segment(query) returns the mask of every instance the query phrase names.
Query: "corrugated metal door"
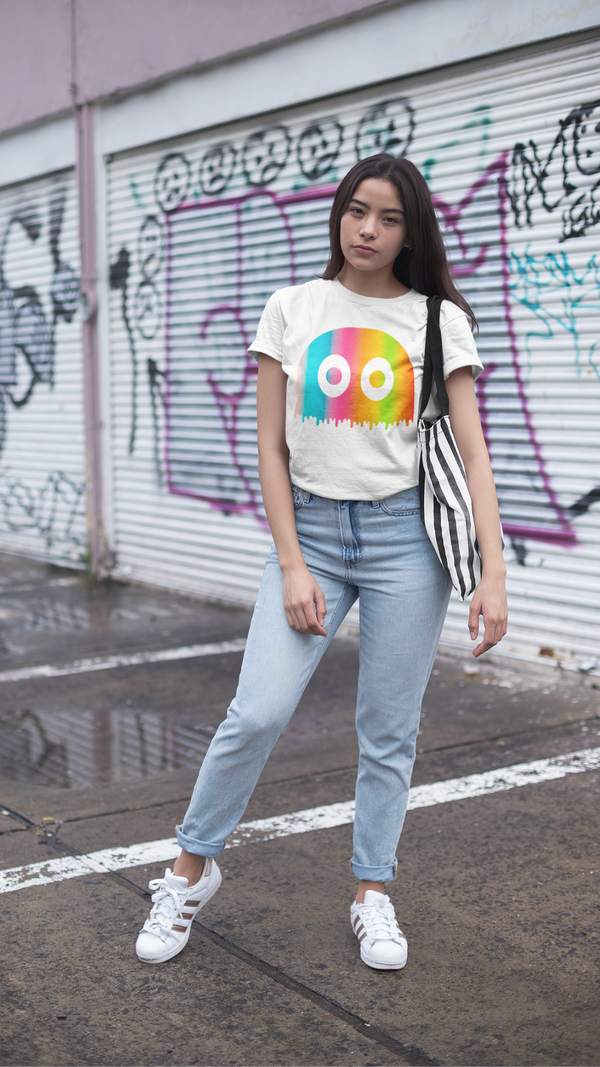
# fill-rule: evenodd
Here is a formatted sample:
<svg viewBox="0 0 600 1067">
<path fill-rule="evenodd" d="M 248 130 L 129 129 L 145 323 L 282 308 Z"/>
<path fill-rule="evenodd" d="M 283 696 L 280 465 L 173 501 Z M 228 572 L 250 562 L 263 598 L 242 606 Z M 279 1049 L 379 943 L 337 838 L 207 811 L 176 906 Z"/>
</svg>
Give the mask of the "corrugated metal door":
<svg viewBox="0 0 600 1067">
<path fill-rule="evenodd" d="M 0 546 L 4 549 L 73 562 L 85 561 L 85 457 L 83 411 L 81 325 L 75 321 L 79 289 L 78 210 L 74 175 L 72 171 L 0 190 Z"/>
<path fill-rule="evenodd" d="M 507 650 L 589 655 L 599 644 L 600 373 L 598 346 L 600 107 L 596 102 L 599 43 L 589 43 L 413 80 L 280 115 L 268 125 L 245 125 L 114 159 L 109 167 L 116 546 L 120 570 L 147 579 L 235 597 L 254 595 L 268 543 L 257 480 L 254 412 L 255 368 L 244 352 L 268 295 L 277 287 L 303 281 L 321 272 L 327 257 L 327 217 L 334 185 L 355 161 L 382 149 L 407 155 L 423 170 L 433 191 L 456 275 L 480 320 L 479 348 L 486 368 L 478 386 L 480 407 L 495 472 L 506 535 L 512 615 Z M 445 637 L 466 641 L 465 607 L 452 603 Z"/>
</svg>

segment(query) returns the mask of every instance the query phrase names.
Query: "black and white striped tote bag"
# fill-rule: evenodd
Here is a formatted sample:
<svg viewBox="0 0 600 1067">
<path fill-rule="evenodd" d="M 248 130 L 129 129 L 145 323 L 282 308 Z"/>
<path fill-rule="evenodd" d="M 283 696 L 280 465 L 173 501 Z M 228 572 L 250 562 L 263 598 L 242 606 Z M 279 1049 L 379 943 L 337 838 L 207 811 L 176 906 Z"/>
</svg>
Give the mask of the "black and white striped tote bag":
<svg viewBox="0 0 600 1067">
<path fill-rule="evenodd" d="M 443 372 L 443 351 L 439 321 L 441 298 L 436 296 L 427 299 L 428 316 L 422 393 L 418 425 L 419 481 L 421 516 L 429 537 L 443 567 L 462 601 L 474 591 L 481 578 L 482 567 L 477 541 L 470 494 L 464 465 L 450 424 L 448 399 Z M 437 402 L 441 415 L 432 422 L 423 418 L 431 393 L 433 380 L 436 386 Z"/>
</svg>

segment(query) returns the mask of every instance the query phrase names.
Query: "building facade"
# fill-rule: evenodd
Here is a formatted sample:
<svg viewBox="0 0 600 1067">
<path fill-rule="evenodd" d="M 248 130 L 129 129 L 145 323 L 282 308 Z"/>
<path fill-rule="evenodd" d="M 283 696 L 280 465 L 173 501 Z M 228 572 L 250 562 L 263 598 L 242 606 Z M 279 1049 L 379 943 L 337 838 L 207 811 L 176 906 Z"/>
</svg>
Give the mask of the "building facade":
<svg viewBox="0 0 600 1067">
<path fill-rule="evenodd" d="M 139 0 L 49 0 L 5 0 L 4 68 L 14 87 L 0 107 L 0 431 L 0 548 L 231 600 L 253 601 L 270 541 L 260 496 L 255 437 L 255 365 L 245 352 L 267 298 L 275 288 L 308 280 L 322 271 L 327 257 L 327 218 L 336 184 L 353 162 L 381 150 L 409 156 L 428 177 L 457 279 L 480 321 L 478 346 L 485 368 L 476 388 L 505 530 L 511 616 L 505 651 L 587 666 L 600 652 L 600 253 L 600 31 L 597 5 L 547 0 L 542 16 L 533 0 L 417 0 L 366 5 L 337 0 L 290 5 Z M 452 602 L 444 639 L 468 645 L 465 606 Z"/>
</svg>

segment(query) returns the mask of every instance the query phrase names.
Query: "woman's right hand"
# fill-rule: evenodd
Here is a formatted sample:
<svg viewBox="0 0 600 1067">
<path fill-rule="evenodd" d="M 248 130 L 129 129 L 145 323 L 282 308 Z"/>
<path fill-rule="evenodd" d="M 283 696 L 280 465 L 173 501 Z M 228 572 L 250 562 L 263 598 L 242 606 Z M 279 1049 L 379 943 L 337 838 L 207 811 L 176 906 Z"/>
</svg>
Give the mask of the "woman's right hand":
<svg viewBox="0 0 600 1067">
<path fill-rule="evenodd" d="M 261 352 L 259 359 L 257 390 L 257 412 L 259 467 L 263 500 L 284 580 L 284 608 L 289 626 L 299 632 L 321 636 L 328 636 L 323 624 L 326 614 L 324 594 L 306 566 L 301 552 L 296 529 L 295 513 L 289 471 L 289 455 L 285 434 L 285 419 L 287 378 L 279 361 Z"/>
<path fill-rule="evenodd" d="M 324 594 L 304 563 L 283 571 L 284 585 L 283 594 L 285 614 L 290 627 L 300 632 L 322 636 L 327 636 L 327 632 L 323 626 L 324 620 L 327 613 Z"/>
</svg>

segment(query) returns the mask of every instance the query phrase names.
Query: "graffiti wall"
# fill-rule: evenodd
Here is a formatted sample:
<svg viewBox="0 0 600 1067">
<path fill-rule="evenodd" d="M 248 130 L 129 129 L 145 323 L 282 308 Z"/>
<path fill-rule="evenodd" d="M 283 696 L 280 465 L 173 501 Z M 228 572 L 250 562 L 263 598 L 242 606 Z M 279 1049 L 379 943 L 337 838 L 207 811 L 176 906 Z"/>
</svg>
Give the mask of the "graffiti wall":
<svg viewBox="0 0 600 1067">
<path fill-rule="evenodd" d="M 72 172 L 0 191 L 0 545 L 10 550 L 31 552 L 59 560 L 83 561 L 85 554 L 85 466 L 80 325 L 75 320 L 79 294 L 78 267 L 78 213 Z"/>
<path fill-rule="evenodd" d="M 124 572 L 217 592 L 251 596 L 258 582 L 268 540 L 258 481 L 255 436 L 255 363 L 245 354 L 267 297 L 278 287 L 302 282 L 322 272 L 327 256 L 327 218 L 335 185 L 354 162 L 380 150 L 407 155 L 421 168 L 430 183 L 455 274 L 479 319 L 478 346 L 486 369 L 478 383 L 478 400 L 497 483 L 507 546 L 513 622 L 512 648 L 548 652 L 590 655 L 600 640 L 598 559 L 600 382 L 599 332 L 600 115 L 593 44 L 588 44 L 434 80 L 406 82 L 319 109 L 306 107 L 253 127 L 248 125 L 114 160 L 109 167 L 109 210 L 111 253 L 115 532 L 119 565 Z M 464 608 L 451 606 L 446 636 L 464 640 Z"/>
</svg>

